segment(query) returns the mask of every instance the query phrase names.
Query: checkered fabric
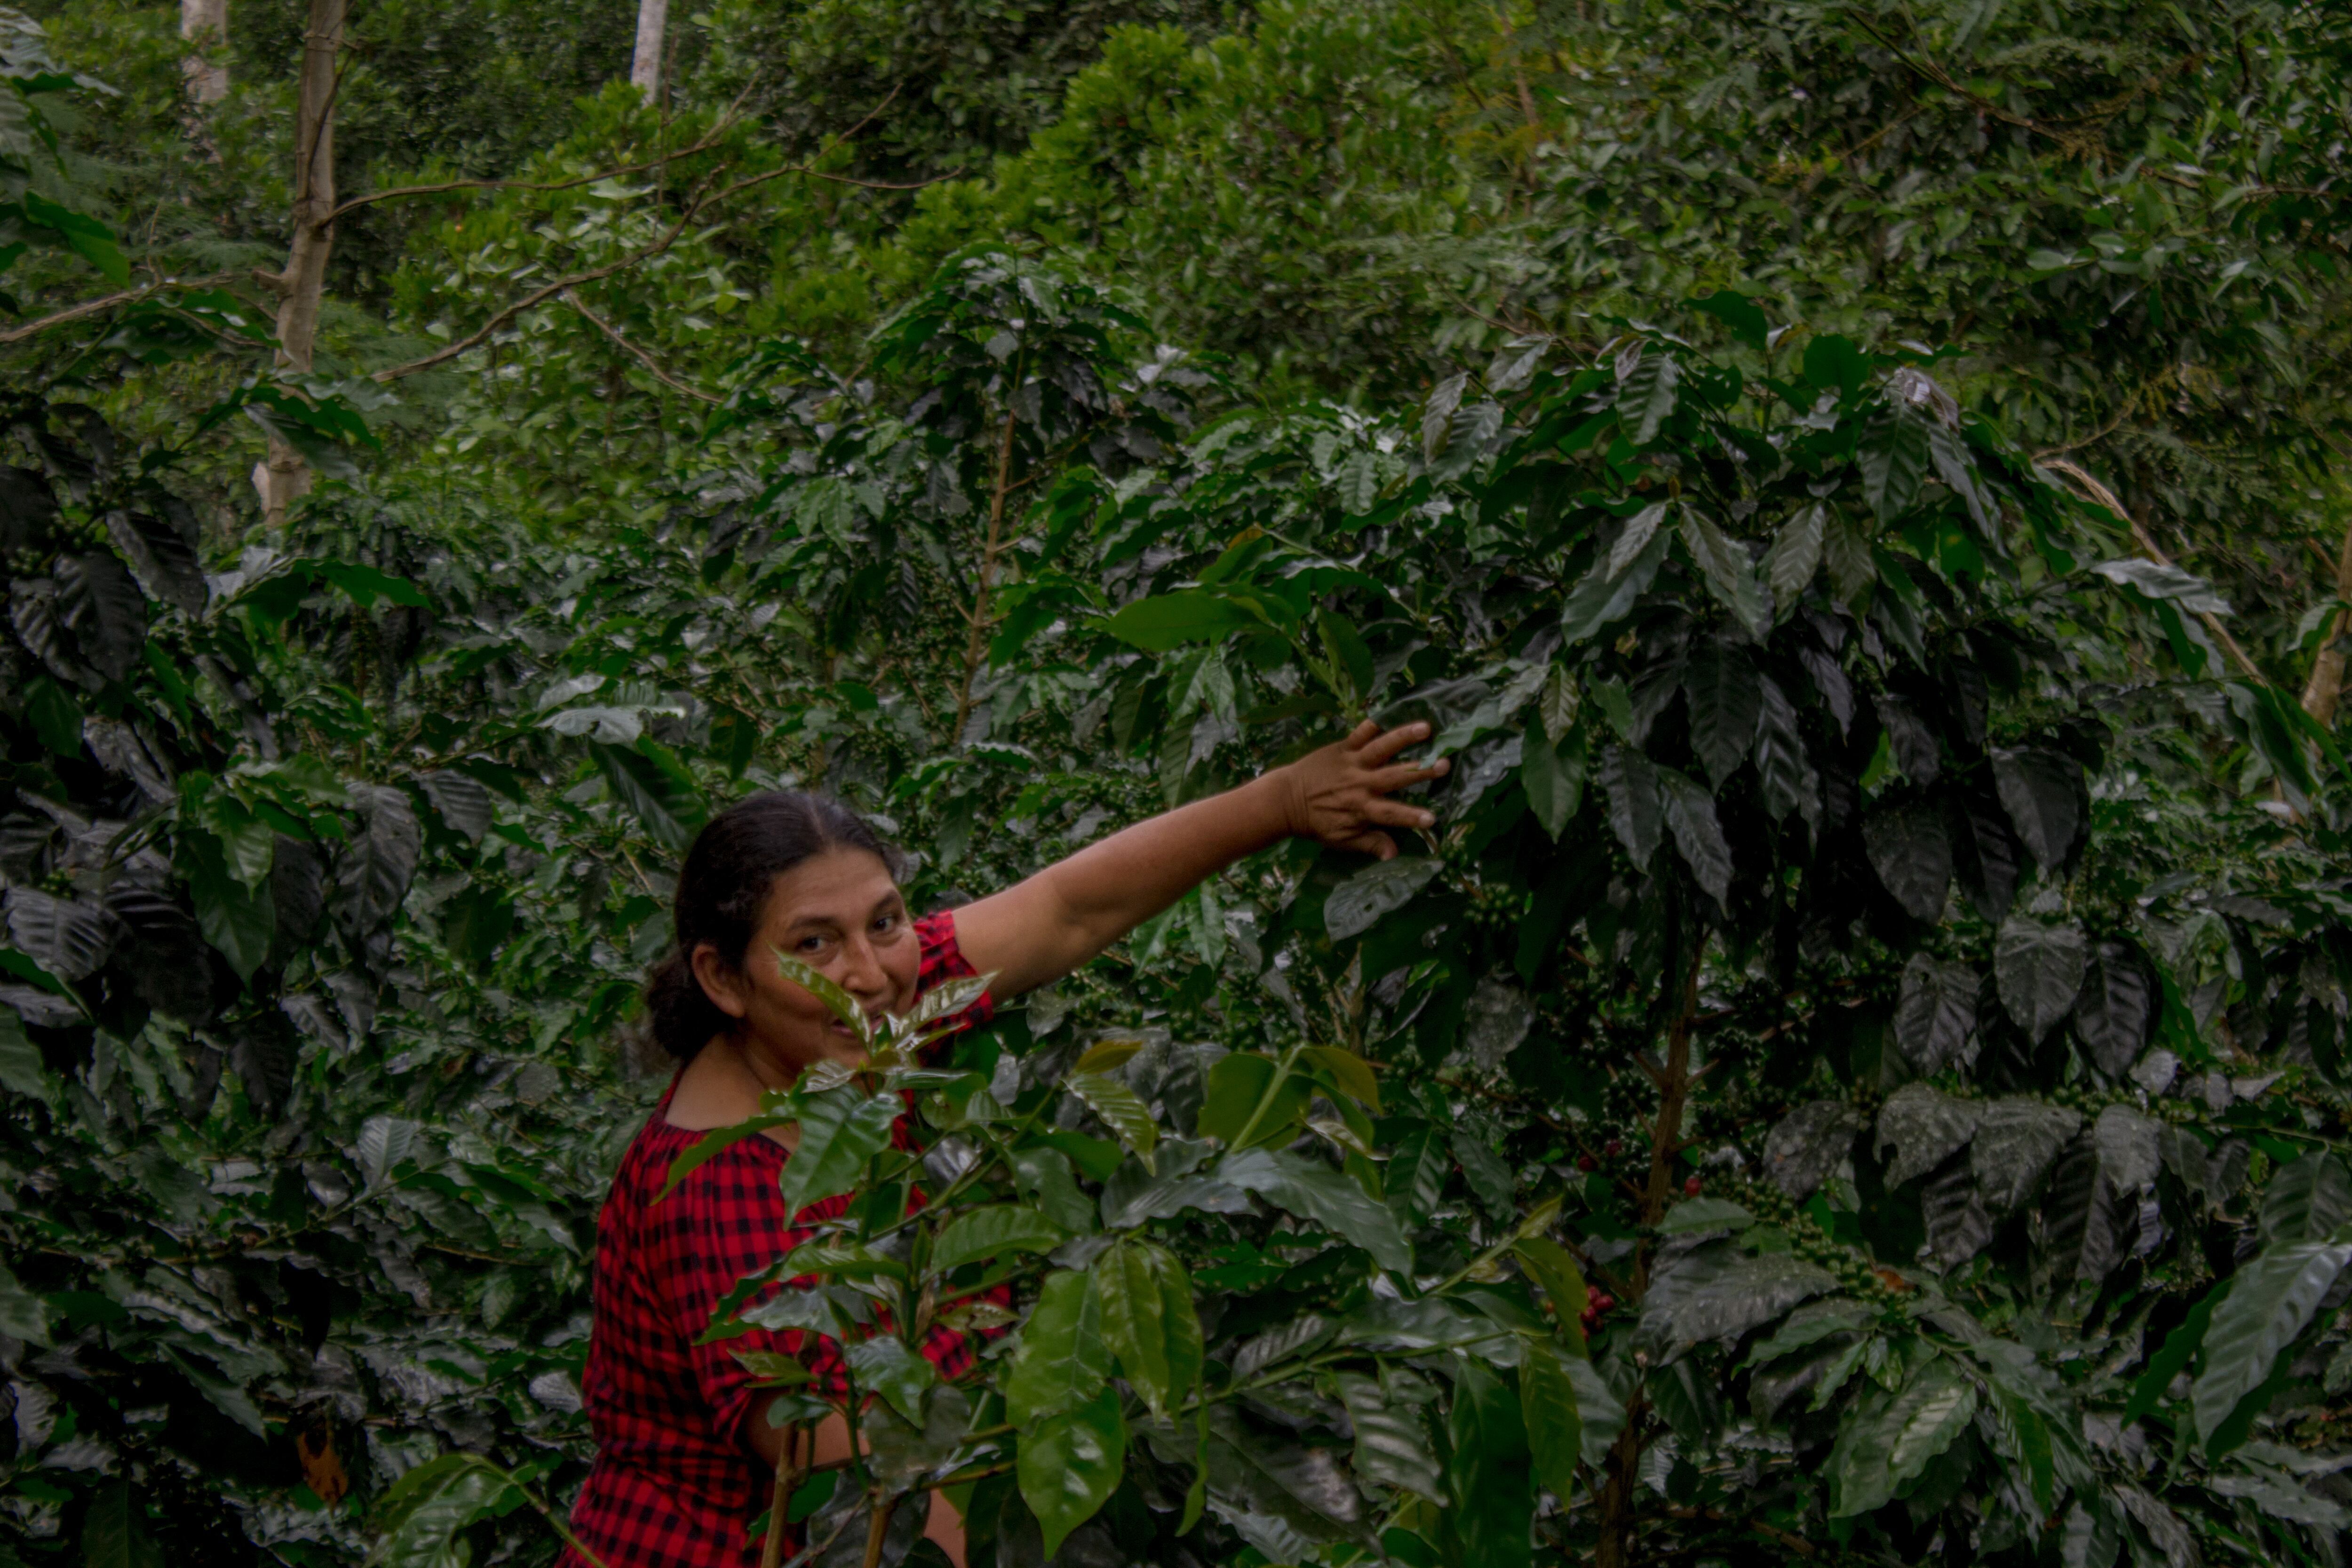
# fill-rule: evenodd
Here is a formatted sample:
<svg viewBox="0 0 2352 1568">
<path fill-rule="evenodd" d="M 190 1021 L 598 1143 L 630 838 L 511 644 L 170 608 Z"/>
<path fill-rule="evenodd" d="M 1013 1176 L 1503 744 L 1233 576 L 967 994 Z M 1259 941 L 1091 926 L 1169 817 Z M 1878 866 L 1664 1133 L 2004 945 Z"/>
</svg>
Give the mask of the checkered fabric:
<svg viewBox="0 0 2352 1568">
<path fill-rule="evenodd" d="M 832 1340 L 798 1331 L 756 1331 L 708 1345 L 695 1344 L 719 1302 L 741 1279 L 801 1244 L 817 1223 L 843 1213 L 849 1197 L 837 1195 L 793 1215 L 784 1208 L 778 1178 L 788 1152 L 765 1136 L 741 1140 L 698 1169 L 669 1197 L 655 1203 L 673 1161 L 703 1135 L 667 1122 L 667 1092 L 621 1163 L 600 1220 L 593 1293 L 593 1327 L 583 1390 L 598 1452 L 572 1516 L 572 1530 L 606 1568 L 698 1568 L 758 1563 L 759 1548 L 746 1530 L 769 1506 L 772 1476 L 741 1440 L 740 1426 L 758 1392 L 733 1351 L 778 1350 L 802 1356 L 824 1389 L 838 1397 L 843 1386 L 839 1347 Z M 919 990 L 975 973 L 957 947 L 952 913 L 941 912 L 914 922 L 921 951 Z M 948 1380 L 967 1374 L 974 1366 L 973 1350 L 955 1330 L 934 1329 L 924 1352 Z M 988 1021 L 993 1002 L 985 995 L 959 1016 L 965 1028 Z M 903 1117 L 893 1136 L 899 1148 L 914 1147 Z M 569 1549 L 558 1568 L 589 1568 Z"/>
</svg>

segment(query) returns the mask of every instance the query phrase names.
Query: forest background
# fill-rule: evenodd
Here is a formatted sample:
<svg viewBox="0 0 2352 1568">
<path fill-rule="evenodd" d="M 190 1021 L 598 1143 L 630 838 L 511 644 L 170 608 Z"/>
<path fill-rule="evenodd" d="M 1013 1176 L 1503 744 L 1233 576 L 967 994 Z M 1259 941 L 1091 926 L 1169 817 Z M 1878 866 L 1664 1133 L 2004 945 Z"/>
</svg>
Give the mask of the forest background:
<svg viewBox="0 0 2352 1568">
<path fill-rule="evenodd" d="M 1371 716 L 1432 716 L 1458 764 L 1438 832 L 1391 870 L 1286 850 L 1239 869 L 957 1054 L 931 1125 L 987 1145 L 988 1103 L 1055 1129 L 1006 1135 L 1001 1189 L 1055 1227 L 958 1258 L 1018 1279 L 1024 1323 L 964 1397 L 880 1378 L 903 1460 L 787 1490 L 857 1562 L 899 1561 L 892 1498 L 948 1485 L 988 1562 L 2018 1561 L 2342 1561 L 2351 1200 L 2341 1043 L 2352 979 L 2338 714 L 2352 574 L 2346 359 L 2352 19 L 2317 4 L 1269 3 L 615 5 L 83 1 L 0 14 L 7 632 L 0 1355 L 8 1373 L 0 1549 L 26 1563 L 544 1561 L 587 1452 L 578 1397 L 595 1205 L 658 1084 L 624 1049 L 640 973 L 667 943 L 668 866 L 709 811 L 753 786 L 835 789 L 905 843 L 919 905 L 949 904 Z M 823 1269 L 845 1312 L 921 1265 L 848 1244 Z"/>
</svg>

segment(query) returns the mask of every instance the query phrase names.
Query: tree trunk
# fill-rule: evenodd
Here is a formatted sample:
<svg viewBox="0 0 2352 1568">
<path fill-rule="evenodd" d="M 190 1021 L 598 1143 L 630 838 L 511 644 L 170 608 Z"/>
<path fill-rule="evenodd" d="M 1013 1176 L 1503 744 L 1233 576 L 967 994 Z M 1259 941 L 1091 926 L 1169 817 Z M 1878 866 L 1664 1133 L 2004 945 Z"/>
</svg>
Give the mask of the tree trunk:
<svg viewBox="0 0 2352 1568">
<path fill-rule="evenodd" d="M 181 0 L 181 29 L 184 39 L 198 50 L 216 49 L 226 42 L 227 0 Z M 200 105 L 215 103 L 226 97 L 229 79 L 226 66 L 208 58 L 202 53 L 194 52 L 184 58 L 183 69 L 192 99 Z"/>
<path fill-rule="evenodd" d="M 668 5 L 668 0 L 640 0 L 631 80 L 650 100 L 656 98 L 660 90 Z"/>
<path fill-rule="evenodd" d="M 2346 670 L 2346 657 L 2335 646 L 2352 627 L 2352 618 L 2341 610 L 2331 617 L 2327 638 L 2318 653 L 2301 701 L 2305 709 L 2322 727 L 2331 727 L 2341 698 Z M 2336 597 L 2352 601 L 2352 527 L 2348 527 L 2337 561 L 2336 586 Z"/>
<path fill-rule="evenodd" d="M 297 161 L 292 207 L 292 237 L 288 263 L 281 274 L 258 274 L 258 280 L 279 295 L 277 364 L 280 370 L 306 373 L 312 368 L 314 344 L 332 237 L 331 218 L 336 204 L 332 132 L 339 57 L 342 45 L 348 0 L 310 0 L 299 81 Z M 268 458 L 254 474 L 269 527 L 283 527 L 289 506 L 310 488 L 311 472 L 298 452 L 273 434 Z"/>
</svg>

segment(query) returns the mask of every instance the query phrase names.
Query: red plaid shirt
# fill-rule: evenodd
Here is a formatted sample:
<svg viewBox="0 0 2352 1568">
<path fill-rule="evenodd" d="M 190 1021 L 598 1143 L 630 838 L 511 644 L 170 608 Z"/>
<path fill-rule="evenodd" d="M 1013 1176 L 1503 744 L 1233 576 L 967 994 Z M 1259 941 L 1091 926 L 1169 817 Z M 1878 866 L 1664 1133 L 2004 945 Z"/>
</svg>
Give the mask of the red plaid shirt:
<svg viewBox="0 0 2352 1568">
<path fill-rule="evenodd" d="M 841 1215 L 850 1198 L 837 1195 L 793 1214 L 784 1208 L 778 1178 L 788 1152 L 769 1137 L 743 1139 L 698 1169 L 668 1198 L 655 1203 L 674 1160 L 704 1135 L 667 1121 L 668 1093 L 626 1152 L 601 1215 L 593 1292 L 593 1327 L 583 1390 L 598 1452 L 572 1516 L 572 1530 L 606 1568 L 702 1568 L 758 1563 L 759 1549 L 747 1529 L 769 1506 L 773 1476 L 742 1441 L 742 1423 L 759 1391 L 733 1351 L 781 1351 L 803 1356 L 823 1388 L 840 1393 L 840 1351 L 833 1341 L 799 1331 L 767 1331 L 698 1345 L 719 1301 L 739 1280 L 801 1245 L 817 1223 Z M 951 912 L 915 921 L 921 950 L 918 991 L 975 973 L 958 948 Z M 945 1379 L 970 1372 L 974 1355 L 961 1333 L 942 1328 L 931 1331 L 923 1349 Z M 984 995 L 961 1016 L 963 1027 L 987 1022 L 993 1002 Z M 559 1568 L 587 1568 L 569 1550 Z M 894 1141 L 913 1147 L 903 1118 Z"/>
</svg>

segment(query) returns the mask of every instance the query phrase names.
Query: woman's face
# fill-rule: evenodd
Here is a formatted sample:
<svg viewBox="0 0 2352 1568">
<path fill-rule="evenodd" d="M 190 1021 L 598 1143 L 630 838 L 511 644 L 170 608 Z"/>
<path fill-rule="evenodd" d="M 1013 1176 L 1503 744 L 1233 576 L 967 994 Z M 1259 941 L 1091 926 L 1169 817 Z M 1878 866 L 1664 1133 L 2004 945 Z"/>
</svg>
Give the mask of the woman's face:
<svg viewBox="0 0 2352 1568">
<path fill-rule="evenodd" d="M 708 942 L 694 953 L 694 971 L 717 1005 L 741 1023 L 740 1037 L 746 1047 L 792 1075 L 826 1058 L 855 1060 L 862 1052 L 856 1037 L 814 994 L 782 976 L 773 956 L 780 952 L 819 971 L 856 998 L 870 1016 L 908 1011 L 915 999 L 920 950 L 898 889 L 883 862 L 870 852 L 833 848 L 812 858 L 776 878 L 739 971 L 731 970 Z"/>
</svg>

